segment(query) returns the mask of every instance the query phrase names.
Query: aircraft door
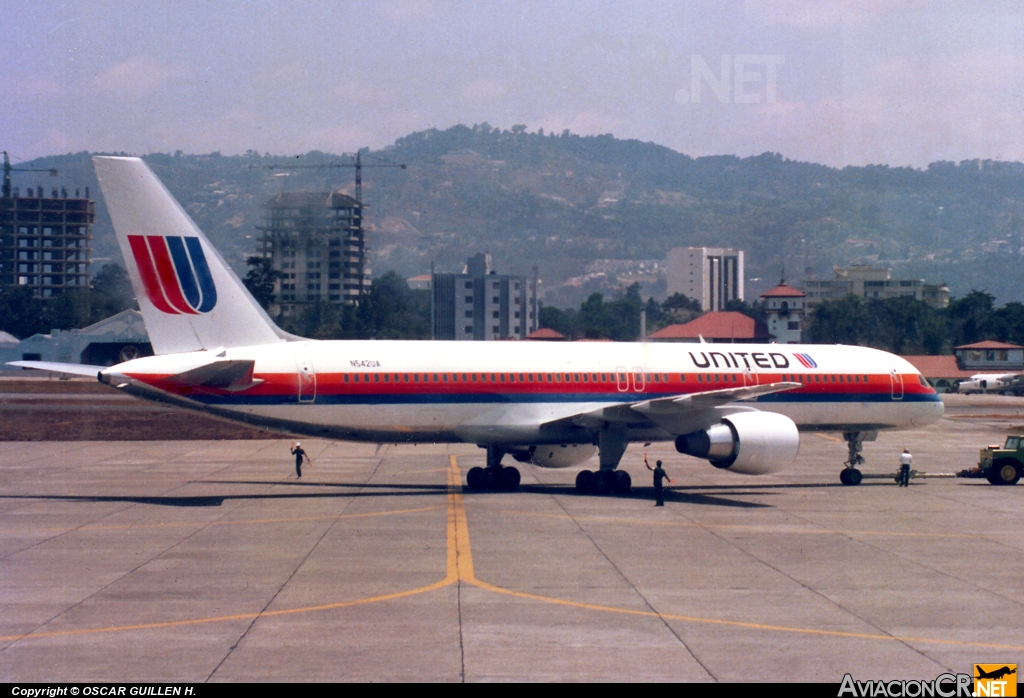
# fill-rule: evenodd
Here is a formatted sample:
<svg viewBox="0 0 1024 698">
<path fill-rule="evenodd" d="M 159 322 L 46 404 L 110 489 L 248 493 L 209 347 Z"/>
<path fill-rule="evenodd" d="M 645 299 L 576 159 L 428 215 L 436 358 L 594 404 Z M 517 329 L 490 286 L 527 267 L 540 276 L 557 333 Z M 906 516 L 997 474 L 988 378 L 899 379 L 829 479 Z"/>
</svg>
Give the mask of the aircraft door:
<svg viewBox="0 0 1024 698">
<path fill-rule="evenodd" d="M 891 396 L 893 400 L 902 400 L 904 396 L 904 387 L 902 375 L 898 373 L 897 369 L 892 369 L 890 374 L 891 388 Z"/>
<path fill-rule="evenodd" d="M 625 366 L 616 366 L 615 372 L 618 392 L 626 392 L 629 388 L 629 377 Z"/>
<path fill-rule="evenodd" d="M 632 369 L 632 377 L 635 391 L 639 392 L 643 392 L 646 386 L 645 375 L 642 368 L 643 367 L 635 366 Z"/>
<path fill-rule="evenodd" d="M 311 361 L 307 357 L 301 356 L 295 358 L 298 380 L 298 399 L 299 403 L 314 403 L 316 395 L 316 376 L 314 367 Z"/>
</svg>

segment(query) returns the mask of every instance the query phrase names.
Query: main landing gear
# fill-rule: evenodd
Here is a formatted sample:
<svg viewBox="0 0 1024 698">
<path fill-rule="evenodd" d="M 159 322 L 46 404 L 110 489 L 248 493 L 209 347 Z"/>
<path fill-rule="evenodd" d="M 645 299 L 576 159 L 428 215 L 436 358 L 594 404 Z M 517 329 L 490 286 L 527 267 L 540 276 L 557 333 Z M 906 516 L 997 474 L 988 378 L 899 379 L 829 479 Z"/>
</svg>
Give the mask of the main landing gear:
<svg viewBox="0 0 1024 698">
<path fill-rule="evenodd" d="M 491 445 L 486 447 L 487 451 L 487 468 L 474 467 L 467 472 L 467 488 L 473 491 L 513 491 L 517 489 L 522 479 L 519 470 L 514 467 L 506 467 L 501 465 L 501 461 L 504 455 L 504 450 L 497 446 Z"/>
<path fill-rule="evenodd" d="M 576 489 L 581 494 L 628 494 L 631 489 L 631 479 L 630 474 L 624 471 L 603 469 L 596 472 L 585 470 L 579 472 L 576 479 Z"/>
<path fill-rule="evenodd" d="M 858 485 L 862 482 L 863 476 L 857 466 L 862 465 L 865 461 L 861 454 L 863 447 L 863 441 L 873 441 L 877 436 L 877 432 L 845 432 L 843 436 L 848 445 L 848 459 L 844 464 L 845 468 L 840 472 L 840 480 L 843 485 L 852 486 Z"/>
<path fill-rule="evenodd" d="M 628 494 L 631 489 L 631 477 L 627 472 L 616 470 L 628 444 L 628 436 L 625 430 L 613 428 L 607 425 L 598 432 L 598 441 L 600 470 L 596 472 L 585 470 L 579 472 L 576 479 L 576 487 L 579 494 Z"/>
</svg>

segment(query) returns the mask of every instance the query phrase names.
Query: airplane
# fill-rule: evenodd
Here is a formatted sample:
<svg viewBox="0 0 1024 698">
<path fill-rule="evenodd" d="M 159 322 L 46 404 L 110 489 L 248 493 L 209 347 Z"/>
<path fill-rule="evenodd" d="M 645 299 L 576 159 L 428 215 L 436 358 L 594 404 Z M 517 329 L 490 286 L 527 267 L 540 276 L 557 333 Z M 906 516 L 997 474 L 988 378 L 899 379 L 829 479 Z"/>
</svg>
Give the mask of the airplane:
<svg viewBox="0 0 1024 698">
<path fill-rule="evenodd" d="M 958 392 L 965 394 L 978 393 L 1008 393 L 1019 395 L 1024 392 L 1024 374 L 1012 372 L 1010 373 L 992 373 L 972 375 L 969 380 L 961 381 L 958 386 Z"/>
<path fill-rule="evenodd" d="M 486 449 L 486 466 L 469 469 L 466 486 L 471 490 L 516 490 L 521 472 L 502 463 L 504 455 L 550 469 L 580 465 L 598 452 L 599 470 L 580 470 L 575 483 L 581 493 L 609 494 L 630 491 L 630 475 L 616 468 L 630 442 L 674 441 L 677 450 L 730 472 L 754 475 L 774 472 L 796 460 L 802 431 L 842 432 L 849 447 L 840 482 L 859 485 L 862 444 L 884 430 L 921 428 L 938 420 L 944 412 L 940 398 L 913 366 L 899 357 L 871 348 L 841 345 L 586 343 L 308 340 L 282 331 L 259 305 L 192 220 L 141 158 L 96 156 L 94 164 L 155 354 L 107 367 L 33 361 L 10 362 L 14 366 L 90 376 L 131 395 L 286 434 L 381 443 L 472 443 Z"/>
<path fill-rule="evenodd" d="M 1004 666 L 1000 668 L 989 672 L 977 668 L 978 675 L 973 678 L 979 679 L 992 679 L 997 680 L 1009 675 L 1016 673 L 1016 668 L 1012 669 L 1008 666 Z"/>
</svg>

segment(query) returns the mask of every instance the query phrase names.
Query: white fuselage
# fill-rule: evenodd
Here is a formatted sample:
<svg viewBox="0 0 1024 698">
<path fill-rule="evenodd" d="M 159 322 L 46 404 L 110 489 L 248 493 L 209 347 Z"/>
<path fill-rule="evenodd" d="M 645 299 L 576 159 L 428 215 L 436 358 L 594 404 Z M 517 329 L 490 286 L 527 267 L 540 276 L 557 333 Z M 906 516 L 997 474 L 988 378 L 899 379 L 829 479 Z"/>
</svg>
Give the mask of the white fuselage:
<svg viewBox="0 0 1024 698">
<path fill-rule="evenodd" d="M 639 415 L 628 426 L 630 440 L 661 440 L 715 423 L 726 412 L 753 409 L 785 414 L 802 430 L 864 431 L 921 427 L 936 421 L 944 411 L 940 399 L 907 361 L 885 352 L 859 347 L 812 345 L 747 345 L 743 344 L 379 341 L 305 341 L 141 358 L 107 369 L 109 383 L 130 379 L 144 397 L 162 399 L 156 390 L 147 395 L 145 385 L 174 393 L 177 403 L 235 420 L 295 433 L 380 442 L 435 441 L 505 444 L 593 442 L 593 431 L 569 420 L 574 416 L 659 398 L 777 382 L 796 382 L 802 387 L 711 410 L 696 411 L 672 429 Z M 162 380 L 215 361 L 254 361 L 255 386 L 234 392 L 204 388 L 168 387 Z"/>
</svg>

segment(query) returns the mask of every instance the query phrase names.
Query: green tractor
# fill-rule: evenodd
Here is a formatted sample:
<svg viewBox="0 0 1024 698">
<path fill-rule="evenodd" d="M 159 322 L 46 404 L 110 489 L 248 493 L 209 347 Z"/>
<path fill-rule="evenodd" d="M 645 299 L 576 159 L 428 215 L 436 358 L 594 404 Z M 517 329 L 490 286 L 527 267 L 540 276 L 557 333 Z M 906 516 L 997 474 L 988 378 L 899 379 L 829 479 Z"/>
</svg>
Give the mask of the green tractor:
<svg viewBox="0 0 1024 698">
<path fill-rule="evenodd" d="M 981 449 L 978 470 L 992 485 L 1015 485 L 1024 473 L 1024 434 L 1012 434 L 1007 437 L 1002 449 L 996 445 Z"/>
</svg>

